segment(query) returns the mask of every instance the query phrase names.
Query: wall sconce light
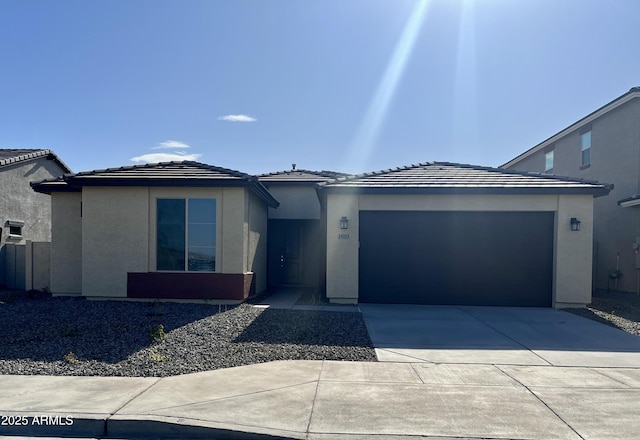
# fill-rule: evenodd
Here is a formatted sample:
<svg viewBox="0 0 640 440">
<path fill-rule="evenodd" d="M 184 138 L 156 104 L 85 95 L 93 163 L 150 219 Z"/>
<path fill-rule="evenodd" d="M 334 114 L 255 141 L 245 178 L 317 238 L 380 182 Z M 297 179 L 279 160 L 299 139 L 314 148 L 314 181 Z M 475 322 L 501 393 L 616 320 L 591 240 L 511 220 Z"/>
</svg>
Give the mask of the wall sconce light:
<svg viewBox="0 0 640 440">
<path fill-rule="evenodd" d="M 340 220 L 340 229 L 348 229 L 348 219 L 346 216 L 342 216 Z"/>
<path fill-rule="evenodd" d="M 570 219 L 571 231 L 578 231 L 580 230 L 580 226 L 581 222 L 576 218 L 574 217 Z"/>
</svg>

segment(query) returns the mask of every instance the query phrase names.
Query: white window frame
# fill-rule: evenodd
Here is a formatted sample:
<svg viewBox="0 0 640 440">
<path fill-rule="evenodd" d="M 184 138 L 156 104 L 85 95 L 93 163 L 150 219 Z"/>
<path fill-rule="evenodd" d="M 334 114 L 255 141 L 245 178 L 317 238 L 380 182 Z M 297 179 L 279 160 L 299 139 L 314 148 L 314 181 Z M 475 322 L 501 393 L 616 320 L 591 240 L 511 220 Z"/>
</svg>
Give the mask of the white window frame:
<svg viewBox="0 0 640 440">
<path fill-rule="evenodd" d="M 552 149 L 546 152 L 544 158 L 545 162 L 544 169 L 545 167 L 544 173 L 549 173 L 553 172 L 554 164 L 554 149 Z M 550 168 L 549 165 L 549 161 L 551 164 Z"/>
<path fill-rule="evenodd" d="M 581 150 L 581 167 L 588 167 L 591 163 L 591 156 L 592 136 L 592 131 L 593 130 L 589 129 L 580 134 Z M 585 152 L 589 153 L 588 154 L 588 160 L 589 161 L 585 162 Z M 588 139 L 588 142 L 585 141 Z"/>
</svg>

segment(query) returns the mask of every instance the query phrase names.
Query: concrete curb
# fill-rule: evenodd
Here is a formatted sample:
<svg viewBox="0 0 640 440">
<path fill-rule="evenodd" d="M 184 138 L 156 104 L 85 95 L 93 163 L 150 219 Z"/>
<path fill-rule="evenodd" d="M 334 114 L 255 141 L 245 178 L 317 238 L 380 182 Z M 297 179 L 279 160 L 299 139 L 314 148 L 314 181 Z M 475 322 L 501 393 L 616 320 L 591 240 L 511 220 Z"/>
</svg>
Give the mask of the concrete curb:
<svg viewBox="0 0 640 440">
<path fill-rule="evenodd" d="M 149 437 L 158 438 L 187 438 L 192 439 L 267 440 L 306 439 L 308 434 L 299 432 L 287 432 L 265 428 L 212 422 L 185 418 L 156 416 L 114 416 L 107 420 L 105 433 L 108 437 L 123 438 Z"/>
<path fill-rule="evenodd" d="M 26 437 L 24 436 L 35 437 L 101 437 L 105 435 L 107 431 L 107 426 L 108 414 L 96 414 L 94 418 L 86 414 L 78 415 L 74 414 L 46 413 L 7 412 L 2 414 L 4 424 L 0 425 L 0 435 L 15 436 Z M 72 424 L 68 424 L 70 420 L 66 418 L 71 417 Z M 23 422 L 27 422 L 26 426 Z"/>
</svg>

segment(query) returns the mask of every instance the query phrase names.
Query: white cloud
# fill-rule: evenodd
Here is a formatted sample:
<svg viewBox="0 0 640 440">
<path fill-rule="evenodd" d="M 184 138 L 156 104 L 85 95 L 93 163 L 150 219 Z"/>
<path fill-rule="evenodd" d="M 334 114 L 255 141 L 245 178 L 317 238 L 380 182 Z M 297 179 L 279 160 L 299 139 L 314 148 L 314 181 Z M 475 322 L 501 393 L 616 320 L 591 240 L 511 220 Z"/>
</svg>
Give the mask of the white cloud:
<svg viewBox="0 0 640 440">
<path fill-rule="evenodd" d="M 168 140 L 158 144 L 156 147 L 152 147 L 151 149 L 186 149 L 191 148 L 190 146 L 182 142 L 173 140 Z"/>
<path fill-rule="evenodd" d="M 173 153 L 151 153 L 138 156 L 129 159 L 133 162 L 140 163 L 153 163 L 175 161 L 196 161 L 202 154 L 189 154 L 178 152 Z"/>
<path fill-rule="evenodd" d="M 232 114 L 228 115 L 222 116 L 218 118 L 220 120 L 232 122 L 254 122 L 258 119 L 251 116 L 250 116 L 242 114 L 237 114 L 235 115 Z"/>
</svg>

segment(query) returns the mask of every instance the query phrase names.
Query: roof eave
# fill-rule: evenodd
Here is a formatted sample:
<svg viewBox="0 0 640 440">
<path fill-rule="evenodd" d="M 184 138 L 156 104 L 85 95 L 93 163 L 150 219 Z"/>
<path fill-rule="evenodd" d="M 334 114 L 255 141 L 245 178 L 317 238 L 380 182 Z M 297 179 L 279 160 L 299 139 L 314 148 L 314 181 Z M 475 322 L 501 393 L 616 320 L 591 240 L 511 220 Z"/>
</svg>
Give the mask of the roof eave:
<svg viewBox="0 0 640 440">
<path fill-rule="evenodd" d="M 607 113 L 636 98 L 640 98 L 640 87 L 632 87 L 629 91 L 591 113 L 584 117 L 547 139 L 522 153 L 501 166 L 497 168 L 506 168 L 510 167 L 534 154 L 552 144 L 568 134 L 573 132 L 588 124 Z"/>
<path fill-rule="evenodd" d="M 11 166 L 25 163 L 45 158 L 48 160 L 52 160 L 57 163 L 64 173 L 71 173 L 72 171 L 52 150 L 46 149 L 41 150 L 36 150 L 30 153 L 16 156 L 0 161 L 0 167 L 7 167 Z"/>
<path fill-rule="evenodd" d="M 624 208 L 636 206 L 640 205 L 640 195 L 636 195 L 631 197 L 619 200 L 617 203 L 618 203 L 618 205 Z"/>
<path fill-rule="evenodd" d="M 554 187 L 550 188 L 532 187 L 418 187 L 376 187 L 354 186 L 345 186 L 333 185 L 329 186 L 320 187 L 318 191 L 325 191 L 326 193 L 384 195 L 592 195 L 596 197 L 608 195 L 612 187 L 607 186 L 593 187 L 568 187 L 562 188 Z"/>
</svg>

